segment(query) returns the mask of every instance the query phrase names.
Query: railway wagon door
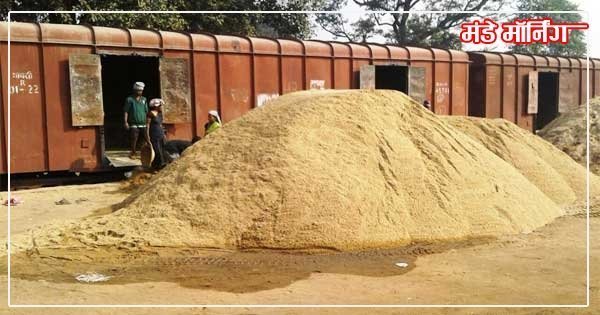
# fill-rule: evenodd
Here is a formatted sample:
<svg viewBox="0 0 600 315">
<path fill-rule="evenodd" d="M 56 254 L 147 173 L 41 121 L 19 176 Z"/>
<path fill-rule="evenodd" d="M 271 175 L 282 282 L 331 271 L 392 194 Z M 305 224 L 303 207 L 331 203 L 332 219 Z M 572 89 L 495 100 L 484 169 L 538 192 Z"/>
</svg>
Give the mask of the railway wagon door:
<svg viewBox="0 0 600 315">
<path fill-rule="evenodd" d="M 71 102 L 71 111 L 72 125 L 80 127 L 85 126 L 98 126 L 103 124 L 104 117 L 102 85 L 100 73 L 101 69 L 100 58 L 96 55 L 84 54 L 86 55 L 73 55 L 69 56 L 69 69 Z"/>
<path fill-rule="evenodd" d="M 534 132 L 541 129 L 557 117 L 559 112 L 559 74 L 555 72 L 546 72 L 530 71 L 528 77 L 528 99 L 527 114 L 534 115 L 534 122 L 533 124 Z"/>
<path fill-rule="evenodd" d="M 579 105 L 578 96 L 579 98 L 579 88 L 578 73 L 574 71 L 569 72 L 561 72 L 558 74 L 559 78 L 559 102 L 558 109 L 559 113 L 563 113 L 569 111 L 570 109 Z"/>
<path fill-rule="evenodd" d="M 421 67 L 415 67 L 403 65 L 362 65 L 360 71 L 360 89 L 387 89 L 400 91 L 408 95 L 420 104 L 425 100 L 425 68 Z"/>
<path fill-rule="evenodd" d="M 425 71 L 425 67 L 414 67 L 412 66 L 408 68 L 408 95 L 420 104 L 422 104 L 426 100 L 425 91 L 426 87 L 425 82 L 426 82 Z"/>
<path fill-rule="evenodd" d="M 164 123 L 171 124 L 188 123 L 192 122 L 191 88 L 190 83 L 190 70 L 188 64 L 188 60 L 175 58 L 161 58 L 159 61 L 160 85 L 160 94 L 166 105 L 163 109 Z"/>
<path fill-rule="evenodd" d="M 144 56 L 134 55 L 100 54 L 100 58 L 102 67 L 101 76 L 103 99 L 104 120 L 102 125 L 100 139 L 103 144 L 103 152 L 106 163 L 116 167 L 120 167 L 141 165 L 141 160 L 129 159 L 129 134 L 124 125 L 124 106 L 126 98 L 132 94 L 133 84 L 139 81 L 145 84 L 143 95 L 147 100 L 160 97 L 159 57 L 155 55 Z M 138 142 L 138 150 L 143 140 L 143 134 Z"/>
<path fill-rule="evenodd" d="M 157 55 L 145 55 L 117 54 L 112 53 L 96 55 L 92 54 L 78 55 L 71 55 L 69 60 L 71 87 L 72 126 L 98 126 L 100 133 L 100 145 L 105 163 L 118 167 L 136 166 L 142 164 L 138 159 L 129 159 L 129 134 L 124 125 L 124 104 L 127 97 L 132 94 L 133 84 L 139 81 L 144 82 L 145 86 L 143 95 L 148 101 L 154 98 L 162 97 L 166 104 L 163 110 L 165 124 L 191 123 L 192 117 L 190 77 L 190 71 L 187 59 L 167 58 L 161 58 Z M 138 147 L 142 144 L 140 139 Z"/>
<path fill-rule="evenodd" d="M 540 130 L 557 117 L 559 113 L 559 74 L 555 72 L 543 72 L 533 71 L 529 73 L 529 83 L 528 114 L 534 115 L 534 123 L 533 125 L 534 131 Z"/>
<path fill-rule="evenodd" d="M 538 83 L 538 71 L 531 71 L 528 75 L 528 97 L 527 110 L 527 114 L 533 115 L 537 114 L 538 110 L 538 97 L 539 93 L 538 88 L 539 90 Z"/>
</svg>

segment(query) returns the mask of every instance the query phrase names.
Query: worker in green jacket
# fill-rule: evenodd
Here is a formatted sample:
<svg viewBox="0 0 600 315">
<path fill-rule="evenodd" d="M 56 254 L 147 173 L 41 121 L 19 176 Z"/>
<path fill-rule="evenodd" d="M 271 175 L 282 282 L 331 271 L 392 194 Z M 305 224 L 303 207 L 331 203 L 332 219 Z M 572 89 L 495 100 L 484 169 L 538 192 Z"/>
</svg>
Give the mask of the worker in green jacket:
<svg viewBox="0 0 600 315">
<path fill-rule="evenodd" d="M 130 144 L 130 153 L 129 157 L 133 159 L 136 157 L 137 145 L 138 140 L 144 141 L 144 136 L 146 133 L 146 119 L 148 112 L 148 105 L 146 99 L 142 94 L 145 86 L 144 82 L 135 82 L 133 89 L 133 94 L 126 98 L 124 108 L 124 126 L 126 130 L 129 130 Z M 139 136 L 141 133 L 142 137 Z"/>
<path fill-rule="evenodd" d="M 210 110 L 208 114 L 208 122 L 204 125 L 205 131 L 205 136 L 211 133 L 220 128 L 221 124 L 221 120 L 217 111 L 213 110 Z"/>
</svg>

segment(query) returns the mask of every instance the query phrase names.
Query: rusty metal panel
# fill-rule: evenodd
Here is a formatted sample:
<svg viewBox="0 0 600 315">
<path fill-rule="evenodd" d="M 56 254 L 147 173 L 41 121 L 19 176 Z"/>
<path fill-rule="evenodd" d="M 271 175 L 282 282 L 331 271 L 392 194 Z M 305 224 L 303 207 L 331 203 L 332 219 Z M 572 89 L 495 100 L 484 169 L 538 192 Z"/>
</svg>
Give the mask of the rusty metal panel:
<svg viewBox="0 0 600 315">
<path fill-rule="evenodd" d="M 408 66 L 408 63 L 404 61 L 399 61 L 384 59 L 386 60 L 375 60 L 373 61 L 373 65 L 385 65 L 402 66 Z"/>
<path fill-rule="evenodd" d="M 375 89 L 375 66 L 373 65 L 364 64 L 360 66 L 360 89 Z"/>
<path fill-rule="evenodd" d="M 352 61 L 352 65 L 351 88 L 356 89 L 360 89 L 360 68 L 364 65 L 369 65 L 369 61 L 364 59 L 358 59 L 354 58 Z"/>
<path fill-rule="evenodd" d="M 97 49 L 96 52 L 99 55 L 106 55 L 127 56 L 131 56 L 136 55 L 134 56 L 155 57 L 160 57 L 160 53 L 159 52 L 149 51 L 144 51 L 134 50 L 129 47 L 125 47 L 121 48 L 117 47 L 118 48 L 104 49 Z"/>
<path fill-rule="evenodd" d="M 450 113 L 449 109 L 450 105 L 450 82 L 451 78 L 449 76 L 449 63 L 435 63 L 435 91 L 434 102 L 432 102 L 434 112 L 438 114 L 444 115 L 448 115 Z"/>
<path fill-rule="evenodd" d="M 335 73 L 334 77 L 335 81 L 335 89 L 351 89 L 352 87 L 351 83 L 352 79 L 351 59 L 337 59 L 333 62 L 335 62 Z"/>
<path fill-rule="evenodd" d="M 303 89 L 303 78 L 304 74 L 302 59 L 301 57 L 290 57 L 286 56 L 282 58 L 282 82 L 283 94 L 301 90 Z"/>
<path fill-rule="evenodd" d="M 332 87 L 331 59 L 327 58 L 323 58 L 307 57 L 306 60 L 306 74 L 307 86 L 311 89 L 328 89 Z"/>
<path fill-rule="evenodd" d="M 169 124 L 165 124 L 165 126 L 168 130 L 167 137 L 170 139 L 185 139 L 192 140 L 194 133 L 194 125 L 192 121 L 185 123 Z M 165 51 L 163 57 L 171 59 L 176 58 L 187 59 L 191 66 L 192 58 L 192 54 L 189 52 L 173 50 Z M 195 92 L 193 89 L 195 82 L 193 74 L 193 68 L 190 68 L 190 83 L 191 101 L 192 99 L 191 107 L 191 112 L 190 116 L 194 117 L 195 110 L 193 101 Z"/>
<path fill-rule="evenodd" d="M 558 109 L 560 113 L 563 113 L 569 110 L 569 109 L 578 105 L 578 83 L 577 72 L 559 72 L 559 100 Z"/>
<path fill-rule="evenodd" d="M 529 131 L 533 131 L 533 115 L 527 113 L 528 103 L 529 86 L 528 83 L 529 72 L 534 70 L 534 68 L 529 66 L 519 66 L 517 72 L 518 83 L 517 96 L 517 124 L 524 129 Z"/>
<path fill-rule="evenodd" d="M 327 57 L 331 56 L 331 47 L 325 42 L 314 41 L 308 40 L 303 40 L 304 44 L 306 48 L 306 55 L 309 56 L 316 56 Z"/>
<path fill-rule="evenodd" d="M 456 63 L 452 65 L 453 69 L 452 73 L 453 77 L 452 82 L 452 101 L 451 115 L 467 115 L 467 107 L 468 85 L 469 80 L 468 75 L 468 69 L 469 65 L 465 63 Z"/>
<path fill-rule="evenodd" d="M 538 111 L 538 71 L 530 71 L 528 75 L 528 97 L 527 110 L 527 114 L 536 114 Z"/>
<path fill-rule="evenodd" d="M 46 159 L 47 153 L 45 134 L 44 105 L 42 100 L 43 92 L 40 63 L 40 56 L 41 52 L 37 44 L 11 44 L 11 62 L 10 85 L 11 109 L 10 113 L 11 123 L 11 136 L 10 140 L 11 152 L 10 160 L 12 172 L 34 172 L 45 171 L 47 167 Z"/>
<path fill-rule="evenodd" d="M 502 118 L 512 122 L 516 123 L 517 108 L 516 99 L 516 70 L 514 67 L 504 66 L 503 73 L 503 95 Z"/>
<path fill-rule="evenodd" d="M 72 126 L 99 126 L 104 124 L 104 116 L 102 95 L 101 68 L 100 56 L 91 54 L 75 54 L 69 56 L 69 70 L 71 101 Z"/>
<path fill-rule="evenodd" d="M 252 101 L 251 64 L 251 56 L 240 54 L 220 54 L 221 71 L 220 75 L 221 103 L 220 112 L 221 110 L 222 120 L 226 122 L 237 118 L 252 109 Z"/>
<path fill-rule="evenodd" d="M 414 67 L 410 66 L 412 67 L 408 67 L 408 78 L 409 82 L 408 91 L 408 95 L 420 104 L 422 104 L 425 99 L 425 67 Z"/>
<path fill-rule="evenodd" d="M 216 35 L 218 42 L 219 50 L 223 52 L 244 53 L 251 53 L 251 49 L 250 42 L 247 38 L 237 36 L 229 35 Z"/>
<path fill-rule="evenodd" d="M 486 105 L 485 117 L 490 118 L 500 118 L 502 114 L 501 107 L 501 86 L 502 82 L 500 66 L 492 65 L 486 65 L 486 96 L 485 107 Z"/>
<path fill-rule="evenodd" d="M 44 62 L 43 66 L 45 77 L 43 81 L 46 104 L 46 128 L 48 140 L 48 159 L 50 171 L 75 170 L 80 171 L 98 169 L 101 165 L 100 151 L 98 128 L 94 127 L 73 127 L 70 106 L 69 56 L 76 54 L 89 54 L 93 51 L 91 47 L 84 47 L 61 45 L 43 45 Z M 87 145 L 82 147 L 82 143 L 87 141 Z"/>
<path fill-rule="evenodd" d="M 218 110 L 219 95 L 218 97 L 219 86 L 217 63 L 216 61 L 217 55 L 212 53 L 194 52 L 194 67 L 193 72 L 196 79 L 194 80 L 195 114 L 195 123 L 196 129 L 193 134 L 196 136 L 202 136 L 204 133 L 203 127 L 207 120 L 208 111 L 213 110 Z"/>
<path fill-rule="evenodd" d="M 279 96 L 279 86 L 280 82 L 278 60 L 278 56 L 264 56 L 256 55 L 254 63 L 255 75 L 255 106 L 258 107 L 263 105 L 269 100 Z"/>
<path fill-rule="evenodd" d="M 93 43 L 94 36 L 91 29 L 85 26 L 79 25 L 57 24 L 45 24 L 41 24 L 41 29 L 44 43 L 69 44 L 73 44 L 92 45 Z"/>
<path fill-rule="evenodd" d="M 425 67 L 425 99 L 430 101 L 432 106 L 435 111 L 435 105 L 433 89 L 434 89 L 434 85 L 433 78 L 434 80 L 433 66 L 433 62 L 411 62 L 412 67 Z"/>
<path fill-rule="evenodd" d="M 184 123 L 190 123 L 192 120 L 191 95 L 190 86 L 190 76 L 189 63 L 187 59 L 179 58 L 161 58 L 159 62 L 160 82 L 161 97 L 165 103 L 163 110 L 164 122 L 169 124 Z"/>
</svg>

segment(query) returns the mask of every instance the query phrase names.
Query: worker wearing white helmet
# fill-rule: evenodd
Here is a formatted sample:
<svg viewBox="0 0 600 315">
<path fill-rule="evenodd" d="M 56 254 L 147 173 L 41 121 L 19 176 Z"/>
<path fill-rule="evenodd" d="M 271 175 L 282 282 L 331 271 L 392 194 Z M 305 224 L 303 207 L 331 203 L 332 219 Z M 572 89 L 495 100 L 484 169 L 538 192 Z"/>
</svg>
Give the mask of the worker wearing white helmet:
<svg viewBox="0 0 600 315">
<path fill-rule="evenodd" d="M 213 132 L 221 127 L 221 120 L 219 115 L 217 111 L 216 110 L 212 110 L 208 112 L 208 121 L 205 125 L 205 135 L 207 135 Z"/>
<path fill-rule="evenodd" d="M 137 145 L 140 133 L 143 135 L 146 133 L 146 118 L 148 111 L 148 107 L 146 99 L 143 95 L 143 91 L 145 86 L 144 82 L 135 82 L 133 86 L 133 93 L 129 96 L 126 99 L 124 107 L 124 126 L 126 130 L 129 130 L 130 136 L 130 158 L 136 158 Z"/>
</svg>

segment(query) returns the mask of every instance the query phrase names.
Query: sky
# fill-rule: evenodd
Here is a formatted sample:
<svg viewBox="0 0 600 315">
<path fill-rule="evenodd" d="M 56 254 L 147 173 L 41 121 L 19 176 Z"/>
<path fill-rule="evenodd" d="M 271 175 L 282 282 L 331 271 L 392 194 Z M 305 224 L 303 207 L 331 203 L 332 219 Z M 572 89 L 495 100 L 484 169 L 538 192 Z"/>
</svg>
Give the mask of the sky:
<svg viewBox="0 0 600 315">
<path fill-rule="evenodd" d="M 586 36 L 588 39 L 588 47 L 590 57 L 600 58 L 600 20 L 589 20 L 587 14 L 582 14 L 583 21 L 590 23 L 590 27 L 586 32 Z M 587 11 L 591 15 L 600 13 L 600 1 L 596 0 L 571 0 L 571 2 L 576 3 L 579 7 L 580 10 Z M 350 21 L 354 21 L 360 18 L 362 9 L 351 0 L 349 0 L 347 6 L 341 10 L 345 17 Z M 317 39 L 330 40 L 334 39 L 333 36 L 326 31 L 319 28 L 316 34 Z M 463 45 L 464 50 L 481 50 L 487 48 L 483 45 Z M 493 47 L 487 47 L 488 48 L 501 51 L 506 50 L 506 46 L 500 45 L 493 45 Z M 370 41 L 383 43 L 384 39 L 381 37 L 375 37 Z"/>
</svg>

